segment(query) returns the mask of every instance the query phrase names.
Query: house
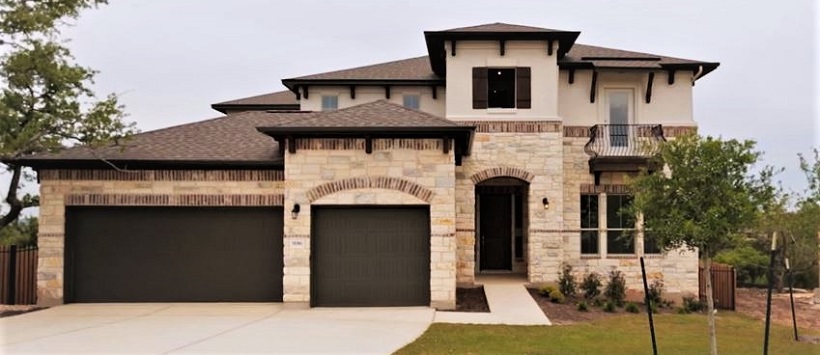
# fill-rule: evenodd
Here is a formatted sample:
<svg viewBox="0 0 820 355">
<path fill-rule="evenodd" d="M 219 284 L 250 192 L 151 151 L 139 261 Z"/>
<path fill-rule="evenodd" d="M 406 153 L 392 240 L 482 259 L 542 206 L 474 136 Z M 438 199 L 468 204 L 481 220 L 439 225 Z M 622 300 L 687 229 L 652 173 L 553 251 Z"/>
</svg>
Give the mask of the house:
<svg viewBox="0 0 820 355">
<path fill-rule="evenodd" d="M 57 153 L 26 157 L 21 162 L 36 169 L 41 187 L 38 288 L 39 302 L 282 301 L 289 306 L 374 306 L 427 305 L 441 309 L 454 309 L 457 285 L 472 284 L 481 273 L 515 273 L 534 283 L 556 281 L 561 263 L 571 264 L 577 272 L 595 271 L 605 274 L 614 268 L 626 272 L 628 288 L 640 289 L 639 256 L 645 256 L 650 273 L 663 276 L 668 293 L 697 292 L 697 253 L 676 250 L 664 253 L 643 239 L 646 232 L 624 233 L 637 226 L 617 212 L 630 201 L 624 179 L 646 165 L 653 145 L 697 128 L 691 103 L 694 82 L 716 69 L 719 64 L 578 44 L 579 32 L 497 23 L 448 30 L 424 32 L 427 56 L 281 80 L 288 90 L 212 105 L 226 116 L 139 134 L 122 146 L 90 150 L 80 146 Z"/>
</svg>

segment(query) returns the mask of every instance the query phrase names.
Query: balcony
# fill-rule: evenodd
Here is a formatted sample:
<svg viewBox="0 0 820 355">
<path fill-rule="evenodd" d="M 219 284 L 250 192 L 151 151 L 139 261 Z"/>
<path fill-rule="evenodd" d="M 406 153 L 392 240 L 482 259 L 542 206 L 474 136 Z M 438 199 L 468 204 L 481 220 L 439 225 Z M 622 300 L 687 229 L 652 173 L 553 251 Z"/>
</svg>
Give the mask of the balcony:
<svg viewBox="0 0 820 355">
<path fill-rule="evenodd" d="M 660 143 L 666 140 L 661 125 L 643 124 L 600 124 L 590 127 L 589 132 L 590 139 L 583 148 L 590 157 L 589 164 L 591 173 L 595 174 L 595 185 L 599 184 L 601 172 L 636 172 L 647 165 L 650 157 L 656 153 Z"/>
</svg>

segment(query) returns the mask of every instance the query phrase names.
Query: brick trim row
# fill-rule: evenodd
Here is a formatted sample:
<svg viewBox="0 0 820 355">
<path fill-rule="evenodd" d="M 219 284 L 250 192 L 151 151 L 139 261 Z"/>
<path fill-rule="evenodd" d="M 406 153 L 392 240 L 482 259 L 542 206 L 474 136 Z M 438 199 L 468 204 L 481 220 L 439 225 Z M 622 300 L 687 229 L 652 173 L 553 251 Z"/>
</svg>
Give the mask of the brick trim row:
<svg viewBox="0 0 820 355">
<path fill-rule="evenodd" d="M 68 206 L 283 206 L 284 194 L 251 194 L 247 195 L 237 194 L 185 194 L 179 195 L 157 194 L 68 194 L 64 203 Z"/>
<path fill-rule="evenodd" d="M 599 193 L 614 194 L 630 194 L 629 190 L 628 185 L 618 184 L 603 184 L 599 185 L 589 184 L 580 184 L 580 193 L 595 194 Z"/>
<path fill-rule="evenodd" d="M 690 133 L 697 133 L 697 126 L 663 126 L 664 137 L 670 138 L 679 136 Z M 565 138 L 589 138 L 589 126 L 563 126 L 563 134 Z M 645 134 L 649 135 L 649 131 L 645 131 Z"/>
<path fill-rule="evenodd" d="M 41 180 L 100 180 L 123 181 L 284 181 L 284 173 L 280 170 L 137 170 L 129 171 L 107 170 L 76 170 L 60 169 L 58 170 L 41 170 L 38 175 Z"/>
<path fill-rule="evenodd" d="M 339 180 L 322 184 L 312 188 L 307 193 L 307 197 L 311 203 L 323 197 L 340 191 L 357 189 L 376 188 L 393 190 L 403 192 L 414 196 L 426 202 L 430 203 L 433 195 L 433 191 L 423 186 L 411 181 L 394 177 L 378 176 L 380 177 L 358 177 Z"/>
<path fill-rule="evenodd" d="M 476 184 L 489 179 L 497 177 L 513 177 L 527 182 L 531 182 L 535 176 L 534 174 L 523 169 L 515 167 L 497 167 L 484 170 L 474 174 L 469 178 Z"/>
<path fill-rule="evenodd" d="M 455 236 L 455 233 L 435 233 L 430 235 L 432 236 L 430 237 L 452 238 L 456 237 Z"/>
<path fill-rule="evenodd" d="M 365 140 L 354 138 L 305 138 L 301 139 L 296 139 L 296 146 L 297 150 L 361 150 L 365 149 Z M 403 149 L 420 150 L 442 150 L 442 141 L 439 139 L 373 139 L 373 150 Z"/>
<path fill-rule="evenodd" d="M 476 126 L 476 133 L 555 133 L 560 132 L 561 122 L 559 121 L 460 121 L 462 124 Z"/>
</svg>

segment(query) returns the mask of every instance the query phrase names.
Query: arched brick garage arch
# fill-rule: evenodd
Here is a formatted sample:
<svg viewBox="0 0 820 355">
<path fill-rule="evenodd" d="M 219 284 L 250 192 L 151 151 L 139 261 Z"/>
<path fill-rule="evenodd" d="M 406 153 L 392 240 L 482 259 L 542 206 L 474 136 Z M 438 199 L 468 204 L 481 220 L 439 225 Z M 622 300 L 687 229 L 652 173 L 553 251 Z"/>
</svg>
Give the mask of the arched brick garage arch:
<svg viewBox="0 0 820 355">
<path fill-rule="evenodd" d="M 513 177 L 530 183 L 536 175 L 523 169 L 515 167 L 497 167 L 495 168 L 486 169 L 472 175 L 471 179 L 474 184 L 477 184 L 490 179 L 498 177 Z"/>
<path fill-rule="evenodd" d="M 429 203 L 432 201 L 433 191 L 423 186 L 411 181 L 400 178 L 392 177 L 379 176 L 377 177 L 357 177 L 338 180 L 322 184 L 312 188 L 306 194 L 311 203 L 325 196 L 338 192 L 346 190 L 358 189 L 375 188 L 393 190 L 403 192 L 409 194 Z"/>
</svg>

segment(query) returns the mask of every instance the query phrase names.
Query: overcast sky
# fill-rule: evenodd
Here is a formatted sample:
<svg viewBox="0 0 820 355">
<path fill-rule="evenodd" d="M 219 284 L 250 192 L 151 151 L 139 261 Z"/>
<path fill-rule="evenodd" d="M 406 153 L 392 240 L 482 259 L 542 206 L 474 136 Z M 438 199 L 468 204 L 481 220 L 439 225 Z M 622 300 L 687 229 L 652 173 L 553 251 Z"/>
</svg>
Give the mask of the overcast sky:
<svg viewBox="0 0 820 355">
<path fill-rule="evenodd" d="M 807 153 L 820 144 L 820 125 L 817 81 L 818 44 L 817 27 L 818 10 L 813 0 L 765 1 L 734 0 L 644 1 L 428 1 L 424 0 L 394 1 L 134 0 L 111 0 L 108 6 L 85 12 L 73 28 L 64 31 L 78 62 L 100 71 L 95 87 L 100 96 L 113 91 L 119 95 L 132 119 L 142 131 L 220 116 L 209 107 L 212 103 L 280 90 L 280 79 L 418 56 L 427 54 L 422 32 L 495 22 L 502 22 L 582 32 L 577 42 L 582 43 L 722 63 L 718 69 L 696 83 L 694 98 L 695 118 L 702 134 L 756 140 L 765 154 L 765 163 L 788 168 L 780 178 L 788 189 L 802 189 L 806 182 L 797 168 L 797 152 Z"/>
</svg>

